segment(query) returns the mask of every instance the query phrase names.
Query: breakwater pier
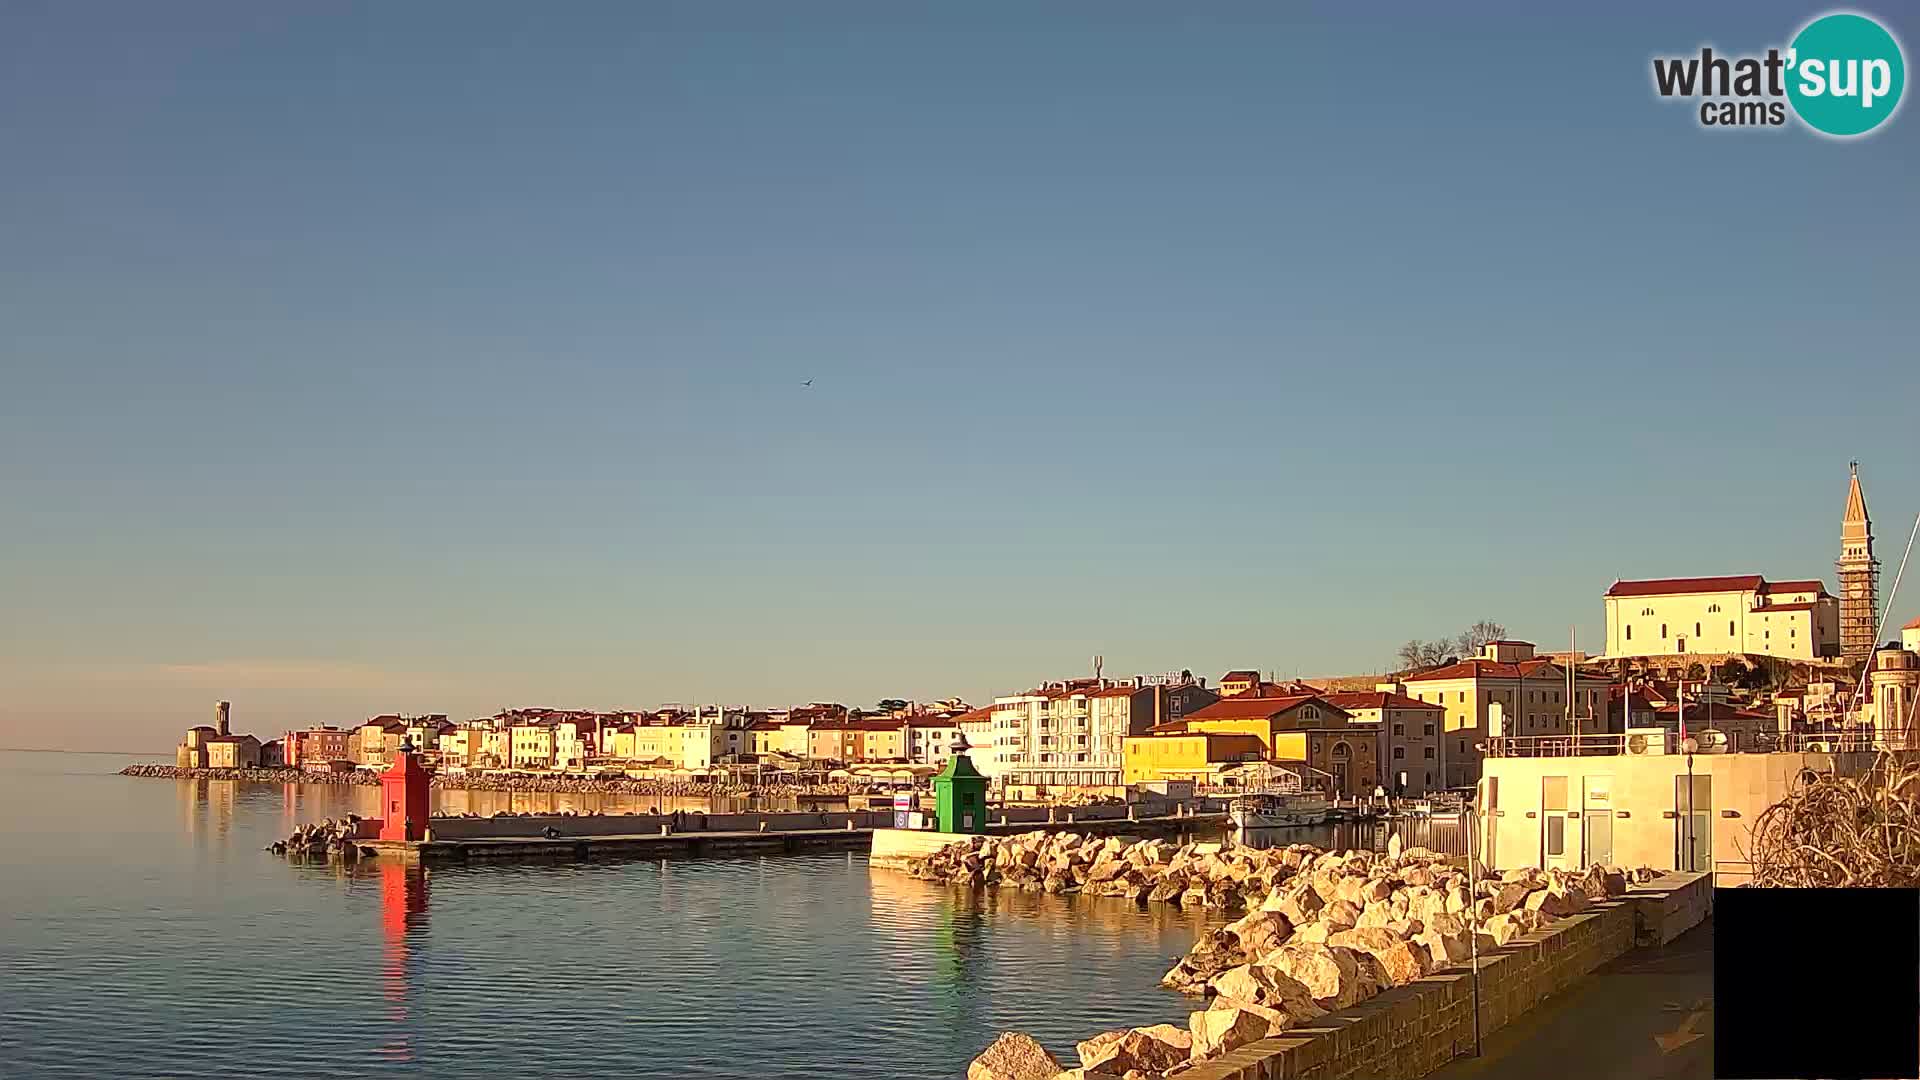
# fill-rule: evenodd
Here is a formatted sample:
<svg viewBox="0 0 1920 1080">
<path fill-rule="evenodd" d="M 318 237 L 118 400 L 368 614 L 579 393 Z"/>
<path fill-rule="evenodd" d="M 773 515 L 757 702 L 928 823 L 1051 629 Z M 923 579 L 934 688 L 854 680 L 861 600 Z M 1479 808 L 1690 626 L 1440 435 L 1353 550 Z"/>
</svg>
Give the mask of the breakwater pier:
<svg viewBox="0 0 1920 1080">
<path fill-rule="evenodd" d="M 357 853 L 408 860 L 466 862 L 717 857 L 873 849 L 876 830 L 896 836 L 891 813 L 874 811 L 815 813 L 556 815 L 505 815 L 491 818 L 432 817 L 423 839 L 408 841 L 356 836 Z M 1004 821 L 997 819 L 987 825 L 989 835 L 1071 831 L 1086 835 L 1171 838 L 1217 835 L 1226 825 L 1225 815 L 1184 813 L 1072 821 L 1059 812 L 1048 822 L 1045 808 L 1009 808 Z M 951 840 L 951 834 L 905 833 Z"/>
</svg>

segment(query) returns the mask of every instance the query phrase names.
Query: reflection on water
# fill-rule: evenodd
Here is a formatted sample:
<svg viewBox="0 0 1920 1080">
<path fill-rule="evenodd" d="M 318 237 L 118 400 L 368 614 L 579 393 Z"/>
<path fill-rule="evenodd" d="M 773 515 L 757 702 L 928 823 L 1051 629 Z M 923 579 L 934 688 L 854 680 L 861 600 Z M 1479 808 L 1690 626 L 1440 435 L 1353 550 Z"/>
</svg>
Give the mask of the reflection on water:
<svg viewBox="0 0 1920 1080">
<path fill-rule="evenodd" d="M 113 759 L 0 753 L 0 1075 L 7 1077 L 636 1076 L 695 1080 L 956 1077 L 1000 1029 L 1029 1030 L 1065 1059 L 1091 1031 L 1183 1019 L 1191 1003 L 1156 984 L 1210 916 L 1114 899 L 961 890 L 869 868 L 862 853 L 526 866 L 290 863 L 260 850 L 300 822 L 374 811 L 376 789 L 119 778 Z"/>
<path fill-rule="evenodd" d="M 409 965 L 410 943 L 414 938 L 424 939 L 427 925 L 428 886 L 427 871 L 421 864 L 382 860 L 377 866 L 381 889 L 381 922 L 385 943 L 382 976 L 384 996 L 390 1007 L 391 1037 L 379 1050 L 380 1056 L 395 1061 L 411 1061 L 413 1056 L 409 1024 Z"/>
</svg>

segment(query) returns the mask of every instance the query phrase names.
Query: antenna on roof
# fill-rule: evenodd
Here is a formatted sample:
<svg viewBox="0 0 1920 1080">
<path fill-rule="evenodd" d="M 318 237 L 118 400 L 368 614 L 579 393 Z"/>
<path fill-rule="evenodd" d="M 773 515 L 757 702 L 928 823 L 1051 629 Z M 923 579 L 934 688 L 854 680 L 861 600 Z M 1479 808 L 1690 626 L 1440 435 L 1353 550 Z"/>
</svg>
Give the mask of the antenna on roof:
<svg viewBox="0 0 1920 1080">
<path fill-rule="evenodd" d="M 1096 682 L 1100 680 L 1104 664 L 1104 656 L 1097 654 L 1092 657 L 1092 663 L 1093 671 Z"/>
</svg>

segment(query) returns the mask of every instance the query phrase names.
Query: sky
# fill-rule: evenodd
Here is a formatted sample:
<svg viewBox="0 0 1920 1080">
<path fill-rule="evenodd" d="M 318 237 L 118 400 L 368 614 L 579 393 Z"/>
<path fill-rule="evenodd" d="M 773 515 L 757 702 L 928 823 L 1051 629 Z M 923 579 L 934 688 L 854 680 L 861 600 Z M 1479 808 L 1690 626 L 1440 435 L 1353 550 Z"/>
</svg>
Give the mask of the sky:
<svg viewBox="0 0 1920 1080">
<path fill-rule="evenodd" d="M 664 701 L 789 702 L 1004 694 L 1105 661 L 1107 674 L 1256 666 L 1289 676 L 1379 670 L 1407 638 L 1447 635 L 1482 617 L 1551 646 L 1602 634 L 1601 594 L 1615 578 L 1735 573 L 1832 579 L 1849 460 L 1860 460 L 1888 588 L 1920 500 L 1915 451 L 1919 122 L 1910 104 L 1870 138 L 1834 142 L 1801 129 L 1713 132 L 1651 91 L 1650 56 L 1780 46 L 1821 7 L 1771 4 L 1558 6 L 1053 3 L 133 3 L 10 1 L 0 22 L 0 745 L 154 751 L 231 698 L 237 728 L 269 733 L 392 710 L 478 716 L 509 705 L 641 708 Z M 1920 39 L 1910 11 L 1868 7 L 1909 44 Z M 1920 586 L 1906 587 L 1892 616 L 1920 614 Z"/>
</svg>

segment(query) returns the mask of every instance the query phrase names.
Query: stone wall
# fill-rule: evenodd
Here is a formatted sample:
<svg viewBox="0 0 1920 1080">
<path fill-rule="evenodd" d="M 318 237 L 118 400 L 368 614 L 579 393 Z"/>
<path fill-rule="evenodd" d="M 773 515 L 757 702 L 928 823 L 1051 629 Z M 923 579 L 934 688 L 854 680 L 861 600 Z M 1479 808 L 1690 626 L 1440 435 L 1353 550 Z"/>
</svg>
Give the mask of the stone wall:
<svg viewBox="0 0 1920 1080">
<path fill-rule="evenodd" d="M 668 815 L 634 814 L 626 815 L 550 815 L 479 818 L 435 817 L 428 824 L 436 840 L 456 840 L 542 836 L 548 827 L 567 837 L 589 837 L 656 834 L 672 820 Z M 833 811 L 708 814 L 690 813 L 684 816 L 676 833 L 755 832 L 764 830 L 769 832 L 845 830 L 851 820 L 854 830 L 892 826 L 892 811 Z"/>
<path fill-rule="evenodd" d="M 1182 1080 L 1359 1080 L 1377 1077 L 1419 1077 L 1474 1049 L 1473 974 L 1467 966 L 1440 971 L 1276 1037 L 1260 1040 L 1180 1073 Z M 1479 959 L 1482 1039 L 1606 962 L 1634 948 L 1637 927 L 1656 944 L 1669 941 L 1703 919 L 1711 904 L 1711 878 L 1704 874 L 1669 874 L 1617 901 L 1602 901 L 1589 911 L 1557 920 L 1551 928 L 1522 936 Z"/>
</svg>

